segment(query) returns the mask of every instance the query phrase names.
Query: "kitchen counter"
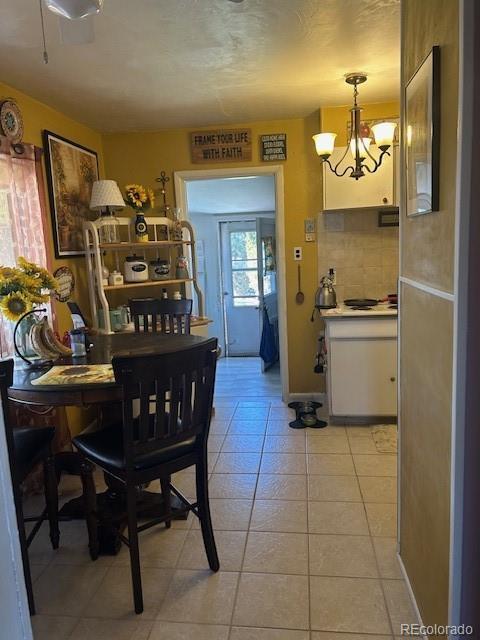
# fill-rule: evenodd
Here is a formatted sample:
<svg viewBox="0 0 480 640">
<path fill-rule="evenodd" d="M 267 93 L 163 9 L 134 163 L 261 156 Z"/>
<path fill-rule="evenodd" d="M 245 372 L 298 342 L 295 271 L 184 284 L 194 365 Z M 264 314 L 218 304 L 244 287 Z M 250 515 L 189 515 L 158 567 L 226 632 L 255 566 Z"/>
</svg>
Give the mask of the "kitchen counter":
<svg viewBox="0 0 480 640">
<path fill-rule="evenodd" d="M 398 315 L 397 309 L 389 308 L 389 303 L 381 303 L 367 311 L 363 310 L 356 310 L 341 303 L 336 308 L 330 309 L 320 309 L 320 316 L 325 319 L 331 319 L 349 317 L 349 318 L 354 317 L 390 316 L 395 317 Z"/>
</svg>

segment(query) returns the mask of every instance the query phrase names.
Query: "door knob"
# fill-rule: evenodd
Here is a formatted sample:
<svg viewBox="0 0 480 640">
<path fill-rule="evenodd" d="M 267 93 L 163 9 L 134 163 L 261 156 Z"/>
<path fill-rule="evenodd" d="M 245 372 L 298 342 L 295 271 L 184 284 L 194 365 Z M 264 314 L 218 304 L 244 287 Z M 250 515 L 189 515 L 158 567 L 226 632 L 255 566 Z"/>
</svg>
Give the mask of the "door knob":
<svg viewBox="0 0 480 640">
<path fill-rule="evenodd" d="M 392 376 L 391 378 L 390 376 L 390 381 L 393 382 L 395 382 L 396 378 Z"/>
</svg>

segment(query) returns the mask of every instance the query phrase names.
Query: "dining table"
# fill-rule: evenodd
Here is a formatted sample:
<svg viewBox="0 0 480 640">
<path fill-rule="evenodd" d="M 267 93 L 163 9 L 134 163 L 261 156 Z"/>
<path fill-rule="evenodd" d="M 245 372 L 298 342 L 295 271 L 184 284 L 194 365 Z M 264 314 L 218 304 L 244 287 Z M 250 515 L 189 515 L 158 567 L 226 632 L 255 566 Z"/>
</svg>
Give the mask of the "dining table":
<svg viewBox="0 0 480 640">
<path fill-rule="evenodd" d="M 29 406 L 56 407 L 66 407 L 71 406 L 97 409 L 97 429 L 118 422 L 118 428 L 122 428 L 121 416 L 122 388 L 113 378 L 107 381 L 93 382 L 70 381 L 59 384 L 35 384 L 36 380 L 45 374 L 52 365 L 40 368 L 15 362 L 13 382 L 8 391 L 8 397 L 13 402 Z M 139 332 L 89 336 L 89 347 L 84 357 L 65 357 L 56 361 L 54 365 L 81 367 L 88 365 L 109 365 L 114 356 L 178 353 L 205 342 L 208 338 L 192 335 Z M 97 495 L 98 533 L 101 554 L 110 555 L 118 553 L 121 546 L 120 536 L 126 525 L 125 492 L 123 482 L 104 472 L 107 489 Z M 139 487 L 138 506 L 139 518 L 154 518 L 164 514 L 164 501 L 161 492 L 148 491 L 146 487 Z M 63 472 L 81 476 L 80 466 L 84 462 L 75 450 L 56 452 L 56 467 L 59 478 Z M 79 496 L 65 503 L 58 513 L 61 520 L 84 518 L 83 497 Z M 175 510 L 181 511 L 181 504 L 176 495 L 171 494 L 172 516 L 185 519 L 185 513 L 176 515 Z"/>
</svg>

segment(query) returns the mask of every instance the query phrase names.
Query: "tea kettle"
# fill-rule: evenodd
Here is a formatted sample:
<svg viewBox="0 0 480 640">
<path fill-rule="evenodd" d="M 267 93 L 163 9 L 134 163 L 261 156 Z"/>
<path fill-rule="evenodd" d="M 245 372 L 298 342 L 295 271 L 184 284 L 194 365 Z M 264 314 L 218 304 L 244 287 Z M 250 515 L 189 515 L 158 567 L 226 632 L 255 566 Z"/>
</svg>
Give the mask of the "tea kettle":
<svg viewBox="0 0 480 640">
<path fill-rule="evenodd" d="M 312 313 L 311 320 L 313 323 L 314 319 L 315 311 L 321 309 L 328 309 L 337 307 L 336 294 L 333 284 L 333 274 L 330 272 L 328 276 L 323 276 L 320 281 L 320 285 L 315 294 L 315 308 Z"/>
</svg>

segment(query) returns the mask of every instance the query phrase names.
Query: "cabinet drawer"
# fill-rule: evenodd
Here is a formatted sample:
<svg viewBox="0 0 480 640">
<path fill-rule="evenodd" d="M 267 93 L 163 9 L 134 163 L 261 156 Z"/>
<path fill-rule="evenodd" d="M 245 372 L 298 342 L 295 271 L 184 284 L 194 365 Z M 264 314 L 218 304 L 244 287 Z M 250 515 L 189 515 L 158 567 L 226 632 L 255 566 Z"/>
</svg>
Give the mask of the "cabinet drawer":
<svg viewBox="0 0 480 640">
<path fill-rule="evenodd" d="M 329 339 L 360 338 L 397 338 L 397 316 L 383 317 L 378 317 L 350 318 L 341 318 L 327 321 L 327 335 Z"/>
</svg>

